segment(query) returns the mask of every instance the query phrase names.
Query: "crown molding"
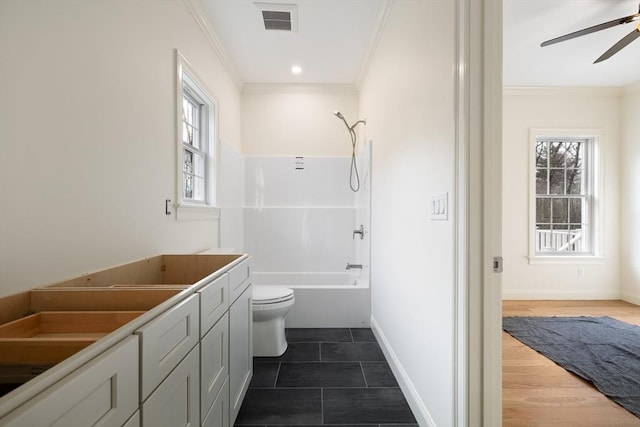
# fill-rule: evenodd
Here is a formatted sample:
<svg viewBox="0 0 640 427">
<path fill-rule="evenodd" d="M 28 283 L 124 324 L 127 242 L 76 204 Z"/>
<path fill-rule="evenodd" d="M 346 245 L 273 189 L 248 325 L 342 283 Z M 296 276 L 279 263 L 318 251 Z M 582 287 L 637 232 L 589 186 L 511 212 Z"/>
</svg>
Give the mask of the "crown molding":
<svg viewBox="0 0 640 427">
<path fill-rule="evenodd" d="M 245 84 L 242 87 L 242 94 L 326 94 L 333 93 L 331 94 L 358 95 L 358 89 L 352 84 Z"/>
<path fill-rule="evenodd" d="M 620 96 L 624 89 L 617 87 L 503 87 L 503 94 L 506 96 L 512 95 L 519 96 L 559 96 L 557 95 L 566 96 Z"/>
<path fill-rule="evenodd" d="M 384 29 L 388 20 L 393 4 L 395 0 L 385 0 L 380 6 L 378 12 L 375 25 L 374 25 L 362 66 L 356 79 L 355 84 L 358 89 L 361 87 L 368 72 L 374 55 L 376 51 Z"/>
<path fill-rule="evenodd" d="M 242 86 L 242 81 L 231 59 L 208 20 L 205 13 L 200 0 L 183 0 L 184 3 L 208 41 L 216 55 L 220 61 L 238 90 L 241 90 Z"/>
</svg>

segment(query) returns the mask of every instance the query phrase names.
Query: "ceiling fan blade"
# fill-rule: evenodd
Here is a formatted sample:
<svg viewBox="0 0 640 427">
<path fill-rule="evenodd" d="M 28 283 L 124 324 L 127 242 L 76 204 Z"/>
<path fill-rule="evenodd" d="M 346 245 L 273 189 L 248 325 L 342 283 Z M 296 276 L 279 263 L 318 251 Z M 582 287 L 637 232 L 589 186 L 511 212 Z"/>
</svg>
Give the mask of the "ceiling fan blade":
<svg viewBox="0 0 640 427">
<path fill-rule="evenodd" d="M 640 28 L 636 28 L 630 33 L 624 37 L 615 44 L 597 59 L 594 63 L 598 63 L 603 61 L 609 58 L 636 39 L 640 37 Z"/>
<path fill-rule="evenodd" d="M 640 13 L 635 14 L 603 23 L 574 32 L 543 42 L 540 47 L 542 47 L 557 43 L 575 38 L 596 32 L 619 25 L 624 24 L 635 21 L 640 19 Z"/>
</svg>

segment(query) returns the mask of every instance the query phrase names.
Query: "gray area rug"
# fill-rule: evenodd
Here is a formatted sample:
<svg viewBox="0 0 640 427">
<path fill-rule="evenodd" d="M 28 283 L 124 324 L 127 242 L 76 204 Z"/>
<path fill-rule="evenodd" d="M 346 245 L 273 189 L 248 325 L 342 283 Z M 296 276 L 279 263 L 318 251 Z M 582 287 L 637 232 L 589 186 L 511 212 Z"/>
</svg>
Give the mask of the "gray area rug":
<svg viewBox="0 0 640 427">
<path fill-rule="evenodd" d="M 640 418 L 640 327 L 622 322 L 608 317 L 503 317 L 503 329 L 515 338 L 553 361 L 565 369 L 593 383 L 595 387 L 612 400 Z"/>
</svg>

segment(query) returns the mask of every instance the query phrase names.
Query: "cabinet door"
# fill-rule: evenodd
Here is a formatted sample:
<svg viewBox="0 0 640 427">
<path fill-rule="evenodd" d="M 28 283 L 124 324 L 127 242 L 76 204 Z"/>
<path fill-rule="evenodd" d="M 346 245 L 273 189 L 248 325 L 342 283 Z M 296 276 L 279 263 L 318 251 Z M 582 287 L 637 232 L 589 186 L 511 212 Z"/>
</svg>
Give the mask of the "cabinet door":
<svg viewBox="0 0 640 427">
<path fill-rule="evenodd" d="M 202 424 L 203 427 L 229 427 L 229 385 L 227 379 L 224 383 L 220 390 L 220 391 Z"/>
<path fill-rule="evenodd" d="M 138 337 L 131 336 L 111 348 L 41 393 L 0 420 L 2 427 L 44 427 L 95 426 L 122 426 L 138 408 Z"/>
<path fill-rule="evenodd" d="M 229 344 L 229 331 L 228 314 L 226 313 L 218 322 L 205 336 L 201 341 L 200 347 L 201 393 L 201 418 L 203 421 L 210 408 L 220 391 L 228 376 Z"/>
<path fill-rule="evenodd" d="M 250 279 L 251 269 L 250 267 L 251 259 L 249 258 L 238 265 L 229 271 L 230 302 L 233 303 L 243 292 L 250 283 Z"/>
<path fill-rule="evenodd" d="M 252 357 L 253 359 L 252 316 L 252 288 L 250 285 L 238 298 L 232 305 L 229 310 L 229 317 L 230 331 L 229 333 L 230 345 L 229 371 L 231 415 L 231 424 L 233 424 L 240 409 L 243 400 L 252 377 L 253 370 Z"/>
<path fill-rule="evenodd" d="M 141 401 L 145 400 L 149 395 L 192 349 L 199 340 L 199 300 L 197 294 L 192 296 L 171 308 L 139 329 L 136 333 L 140 336 L 141 359 Z"/>
<path fill-rule="evenodd" d="M 168 426 L 175 427 L 195 427 L 199 425 L 200 416 L 199 409 L 199 350 L 196 346 L 185 358 L 168 376 L 143 404 L 142 409 L 142 427 L 149 427 Z"/>
<path fill-rule="evenodd" d="M 226 273 L 203 288 L 198 292 L 200 296 L 200 336 L 203 337 L 209 330 L 227 311 L 229 304 L 229 275 Z"/>
</svg>

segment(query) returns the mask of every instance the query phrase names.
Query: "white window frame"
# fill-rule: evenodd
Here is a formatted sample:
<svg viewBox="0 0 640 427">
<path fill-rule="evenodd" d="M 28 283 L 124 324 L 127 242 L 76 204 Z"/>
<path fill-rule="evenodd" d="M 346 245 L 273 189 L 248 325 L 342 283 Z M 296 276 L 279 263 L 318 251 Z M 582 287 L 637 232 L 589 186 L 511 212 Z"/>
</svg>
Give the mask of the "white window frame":
<svg viewBox="0 0 640 427">
<path fill-rule="evenodd" d="M 548 264 L 571 264 L 600 263 L 604 260 L 602 244 L 603 225 L 602 216 L 602 155 L 600 149 L 602 141 L 602 131 L 598 129 L 530 129 L 529 158 L 529 264 L 543 263 Z M 578 139 L 587 140 L 587 153 L 585 157 L 585 164 L 588 193 L 590 194 L 590 201 L 588 210 L 589 246 L 589 253 L 556 252 L 542 253 L 536 251 L 536 144 L 539 139 L 551 139 L 549 138 L 572 139 Z"/>
<path fill-rule="evenodd" d="M 177 161 L 176 172 L 176 201 L 174 205 L 176 209 L 176 220 L 201 220 L 220 219 L 220 210 L 216 205 L 217 163 L 219 147 L 218 140 L 218 104 L 216 99 L 207 88 L 194 70 L 181 54 L 176 50 L 176 157 Z M 186 85 L 193 97 L 205 103 L 205 107 L 201 111 L 205 113 L 200 116 L 203 137 L 201 141 L 203 145 L 201 151 L 205 156 L 205 196 L 203 201 L 184 199 L 184 174 L 183 115 L 183 99 Z"/>
</svg>

